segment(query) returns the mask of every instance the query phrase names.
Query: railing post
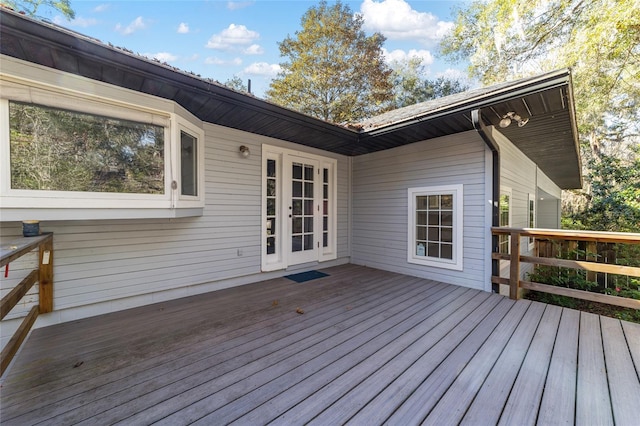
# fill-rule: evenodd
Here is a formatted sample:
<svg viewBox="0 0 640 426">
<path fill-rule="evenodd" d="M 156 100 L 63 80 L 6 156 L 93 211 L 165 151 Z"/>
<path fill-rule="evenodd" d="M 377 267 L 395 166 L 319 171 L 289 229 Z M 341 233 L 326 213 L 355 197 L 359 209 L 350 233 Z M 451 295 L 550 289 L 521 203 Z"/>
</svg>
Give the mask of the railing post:
<svg viewBox="0 0 640 426">
<path fill-rule="evenodd" d="M 510 299 L 518 300 L 519 298 L 520 265 L 520 236 L 519 232 L 511 232 L 510 253 Z"/>
<path fill-rule="evenodd" d="M 53 311 L 53 257 L 54 253 L 53 248 L 53 238 L 51 237 L 41 243 L 39 247 L 39 313 L 48 313 Z"/>
<path fill-rule="evenodd" d="M 586 260 L 592 262 L 597 262 L 597 241 L 588 241 L 586 245 Z M 596 272 L 588 271 L 586 275 L 587 280 L 594 282 L 597 280 L 597 276 Z"/>
</svg>

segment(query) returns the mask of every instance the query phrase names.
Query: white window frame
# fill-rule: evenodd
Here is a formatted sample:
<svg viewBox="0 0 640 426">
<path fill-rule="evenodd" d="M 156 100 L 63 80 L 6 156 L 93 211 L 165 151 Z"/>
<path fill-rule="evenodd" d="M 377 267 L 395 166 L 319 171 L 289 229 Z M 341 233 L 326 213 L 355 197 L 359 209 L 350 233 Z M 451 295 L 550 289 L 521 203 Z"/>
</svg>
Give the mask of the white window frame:
<svg viewBox="0 0 640 426">
<path fill-rule="evenodd" d="M 507 187 L 502 187 L 500 191 L 499 210 L 499 218 L 501 219 L 502 215 L 501 206 L 502 195 L 509 195 L 509 201 L 508 208 L 509 206 L 508 217 L 508 223 L 506 227 L 511 227 L 513 223 L 513 192 L 511 188 Z M 511 245 L 511 237 L 509 234 L 507 237 L 508 244 L 507 242 L 507 253 L 510 253 Z M 500 224 L 501 228 L 506 226 Z M 507 260 L 502 262 L 508 262 Z"/>
<path fill-rule="evenodd" d="M 462 271 L 464 254 L 463 245 L 464 223 L 463 224 L 464 212 L 464 196 L 462 184 L 408 188 L 408 245 L 407 247 L 408 255 L 407 259 L 408 263 L 447 269 Z M 445 259 L 433 257 L 416 255 L 417 226 L 416 221 L 416 199 L 418 196 L 433 195 L 444 195 L 447 194 L 453 194 L 453 224 L 452 228 L 453 234 L 453 254 L 452 259 Z"/>
<path fill-rule="evenodd" d="M 201 122 L 193 117 L 184 117 L 168 108 L 161 110 L 71 90 L 60 93 L 61 88 L 51 87 L 45 84 L 13 76 L 2 75 L 0 79 L 0 148 L 0 201 L 3 221 L 15 221 L 28 219 L 43 220 L 68 220 L 184 217 L 201 215 L 205 204 L 204 171 L 204 132 Z M 12 101 L 97 115 L 152 124 L 164 127 L 164 194 L 105 193 L 97 192 L 32 190 L 11 189 L 10 138 L 9 105 Z M 180 192 L 180 134 L 182 130 L 197 139 L 198 196 L 182 196 Z"/>
<path fill-rule="evenodd" d="M 527 227 L 531 228 L 535 228 L 537 225 L 536 208 L 537 210 L 537 200 L 535 194 L 529 193 L 527 203 Z M 528 246 L 530 252 L 535 248 L 535 237 L 528 237 Z M 533 216 L 533 223 L 531 223 L 531 216 Z M 531 209 L 531 205 L 533 202 L 533 209 Z"/>
</svg>

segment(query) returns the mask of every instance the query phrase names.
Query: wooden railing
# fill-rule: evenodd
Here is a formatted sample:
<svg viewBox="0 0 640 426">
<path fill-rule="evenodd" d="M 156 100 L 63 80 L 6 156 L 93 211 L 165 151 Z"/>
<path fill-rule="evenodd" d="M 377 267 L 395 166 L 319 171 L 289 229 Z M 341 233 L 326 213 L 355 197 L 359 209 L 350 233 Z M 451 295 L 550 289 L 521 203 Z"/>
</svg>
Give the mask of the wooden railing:
<svg viewBox="0 0 640 426">
<path fill-rule="evenodd" d="M 595 261 L 597 256 L 595 247 L 597 243 L 634 244 L 640 244 L 640 233 L 624 233 L 585 231 L 515 228 L 493 227 L 492 231 L 493 235 L 510 235 L 510 254 L 493 252 L 492 257 L 493 261 L 509 260 L 509 278 L 492 275 L 492 282 L 496 284 L 505 284 L 510 286 L 510 298 L 517 299 L 521 297 L 521 289 L 531 290 L 634 309 L 640 309 L 640 300 L 570 288 L 529 281 L 521 279 L 521 263 L 567 268 L 587 271 L 587 277 L 593 280 L 596 273 L 602 273 L 640 277 L 640 267 L 601 263 Z M 578 242 L 586 242 L 585 260 L 564 259 L 541 256 L 539 252 L 534 256 L 521 255 L 517 256 L 512 255 L 521 253 L 521 239 L 526 238 L 569 242 L 569 246 Z"/>
<path fill-rule="evenodd" d="M 0 319 L 4 319 L 7 314 L 15 307 L 37 281 L 39 285 L 39 300 L 38 305 L 33 306 L 18 328 L 2 351 L 0 365 L 0 375 L 2 375 L 17 352 L 36 320 L 39 314 L 53 311 L 53 234 L 49 233 L 34 237 L 24 237 L 2 245 L 0 249 L 0 268 L 6 268 L 11 262 L 36 249 L 39 249 L 38 267 L 32 271 L 0 301 Z"/>
</svg>

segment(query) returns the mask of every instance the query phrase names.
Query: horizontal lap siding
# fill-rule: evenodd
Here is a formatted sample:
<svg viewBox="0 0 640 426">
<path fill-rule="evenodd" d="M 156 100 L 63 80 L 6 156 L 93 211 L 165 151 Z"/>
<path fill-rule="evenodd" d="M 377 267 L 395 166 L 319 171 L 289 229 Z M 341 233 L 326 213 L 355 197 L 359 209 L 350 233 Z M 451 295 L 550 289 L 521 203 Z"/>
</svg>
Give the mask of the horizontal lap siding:
<svg viewBox="0 0 640 426">
<path fill-rule="evenodd" d="M 529 194 L 533 194 L 536 199 L 536 210 L 539 215 L 541 211 L 541 204 L 537 196 L 537 190 L 539 186 L 546 191 L 560 198 L 561 191 L 542 171 L 538 169 L 537 165 L 523 153 L 505 137 L 494 129 L 493 134 L 499 145 L 501 164 L 501 187 L 511 188 L 512 192 L 511 206 L 512 210 L 512 220 L 511 227 L 520 228 L 529 228 L 528 204 Z M 555 218 L 547 216 L 542 220 L 547 224 L 555 222 L 559 224 L 559 210 L 550 210 L 544 205 L 545 212 L 555 216 Z M 521 267 L 521 278 L 526 278 L 528 273 L 532 272 L 533 264 L 523 263 Z M 529 248 L 528 239 L 524 238 L 521 241 L 521 254 L 533 254 Z M 508 262 L 501 262 L 501 276 L 507 276 L 509 266 Z M 541 227 L 542 223 L 538 223 L 536 227 Z"/>
<path fill-rule="evenodd" d="M 353 161 L 353 230 L 352 262 L 354 263 L 480 289 L 484 288 L 484 273 L 486 260 L 485 245 L 485 206 L 487 197 L 485 193 L 485 145 L 474 131 L 436 139 L 377 153 L 355 157 Z M 463 272 L 407 263 L 407 189 L 415 187 L 449 185 L 464 184 L 464 232 L 463 243 L 464 257 Z"/>
<path fill-rule="evenodd" d="M 218 126 L 205 124 L 205 180 L 206 206 L 202 217 L 171 219 L 77 221 L 42 222 L 43 231 L 54 232 L 55 264 L 54 313 L 40 317 L 38 325 L 45 325 L 108 312 L 264 279 L 261 273 L 261 147 L 263 143 L 322 154 L 300 146 Z M 348 215 L 349 161 L 347 157 L 331 155 L 338 160 L 337 174 L 338 208 L 338 261 L 348 261 Z M 0 223 L 3 240 L 21 234 L 21 224 L 14 222 Z M 240 144 L 249 146 L 251 153 L 247 159 L 238 153 Z M 282 270 L 268 275 L 286 274 Z M 8 338 L 3 329 L 3 341 Z"/>
</svg>

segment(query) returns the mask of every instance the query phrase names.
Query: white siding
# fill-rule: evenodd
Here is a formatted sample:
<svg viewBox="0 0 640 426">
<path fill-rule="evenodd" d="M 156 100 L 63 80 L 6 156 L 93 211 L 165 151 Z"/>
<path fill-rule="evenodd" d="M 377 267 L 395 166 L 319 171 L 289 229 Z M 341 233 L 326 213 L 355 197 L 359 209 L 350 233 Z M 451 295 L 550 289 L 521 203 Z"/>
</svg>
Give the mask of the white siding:
<svg viewBox="0 0 640 426">
<path fill-rule="evenodd" d="M 486 260 L 485 241 L 488 235 L 485 220 L 487 203 L 490 198 L 486 191 L 485 145 L 476 132 L 468 132 L 461 134 L 440 138 L 353 158 L 353 198 L 352 263 L 363 265 L 480 289 L 488 289 L 485 277 Z M 407 188 L 438 185 L 464 184 L 464 197 L 463 270 L 458 271 L 407 263 Z"/>
<path fill-rule="evenodd" d="M 501 187 L 508 187 L 512 189 L 512 227 L 516 227 L 521 228 L 528 227 L 528 208 L 527 203 L 529 194 L 537 194 L 539 188 L 559 199 L 561 194 L 561 189 L 556 185 L 538 168 L 536 164 L 523 153 L 495 128 L 493 128 L 492 135 L 499 144 L 501 168 L 500 175 L 500 180 Z"/>
<path fill-rule="evenodd" d="M 561 227 L 560 218 L 560 200 L 556 199 L 546 199 L 542 200 L 538 199 L 537 210 L 537 228 L 558 229 Z"/>
<path fill-rule="evenodd" d="M 171 219 L 73 221 L 41 222 L 41 230 L 54 233 L 54 312 L 40 317 L 36 323 L 38 327 L 223 288 L 257 281 L 289 273 L 281 270 L 266 274 L 260 273 L 261 144 L 269 144 L 337 158 L 338 260 L 304 265 L 307 269 L 348 263 L 349 158 L 211 124 L 205 124 L 205 176 L 206 205 L 202 217 Z M 0 232 L 4 241 L 21 234 L 21 224 L 17 222 L 2 222 Z M 15 321 L 3 321 L 2 335 L 3 345 L 15 328 Z M 252 152 L 248 159 L 239 154 L 239 145 L 247 145 Z M 10 275 L 14 278 L 13 264 Z"/>
<path fill-rule="evenodd" d="M 500 186 L 512 189 L 511 208 L 511 227 L 520 228 L 529 227 L 528 204 L 529 194 L 538 194 L 538 188 L 541 187 L 551 194 L 560 194 L 561 190 L 539 169 L 536 164 L 523 153 L 510 141 L 495 128 L 491 128 L 493 137 L 499 145 L 500 155 Z M 522 238 L 520 243 L 521 255 L 531 254 L 527 238 Z M 530 264 L 521 264 L 521 275 L 524 279 L 534 266 Z M 501 276 L 508 276 L 509 262 L 500 261 Z M 508 286 L 501 285 L 501 294 L 508 294 Z M 536 208 L 540 213 L 540 203 L 536 198 Z M 559 223 L 559 210 L 556 218 Z M 547 220 L 553 220 L 550 216 Z M 552 214 L 551 210 L 546 212 Z M 538 222 L 537 227 L 541 227 Z"/>
</svg>

